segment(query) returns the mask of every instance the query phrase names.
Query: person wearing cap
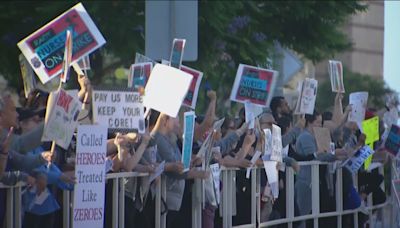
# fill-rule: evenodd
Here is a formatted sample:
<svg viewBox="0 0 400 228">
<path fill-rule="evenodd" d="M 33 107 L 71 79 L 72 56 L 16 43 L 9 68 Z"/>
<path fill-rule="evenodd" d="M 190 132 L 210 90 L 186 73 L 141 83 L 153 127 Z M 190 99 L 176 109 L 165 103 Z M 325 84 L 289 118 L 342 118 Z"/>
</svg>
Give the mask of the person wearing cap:
<svg viewBox="0 0 400 228">
<path fill-rule="evenodd" d="M 8 133 L 8 130 L 12 127 L 16 128 L 19 125 L 18 120 L 18 114 L 14 102 L 11 97 L 8 93 L 0 93 L 0 141 L 4 140 Z M 25 134 L 19 135 L 19 136 L 14 134 L 11 136 L 10 149 L 23 154 L 37 147 L 41 144 L 41 139 L 43 131 L 44 124 L 42 123 L 35 128 L 31 131 Z"/>
<path fill-rule="evenodd" d="M 44 120 L 46 110 L 43 108 L 38 109 L 32 108 L 17 108 L 16 110 L 18 114 L 19 125 L 21 132 L 28 132 L 32 130 L 39 124 Z"/>
</svg>

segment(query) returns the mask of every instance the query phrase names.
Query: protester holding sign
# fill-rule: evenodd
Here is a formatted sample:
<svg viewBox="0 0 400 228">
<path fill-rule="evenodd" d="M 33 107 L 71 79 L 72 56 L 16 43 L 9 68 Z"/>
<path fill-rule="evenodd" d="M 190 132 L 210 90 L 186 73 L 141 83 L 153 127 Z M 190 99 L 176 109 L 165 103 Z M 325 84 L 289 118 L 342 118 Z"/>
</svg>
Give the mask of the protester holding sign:
<svg viewBox="0 0 400 228">
<path fill-rule="evenodd" d="M 158 161 L 160 162 L 165 160 L 166 162 L 164 170 L 167 177 L 167 197 L 166 201 L 169 211 L 167 215 L 167 227 L 172 227 L 178 215 L 178 212 L 181 206 L 185 183 L 183 179 L 188 178 L 204 178 L 208 177 L 209 173 L 204 171 L 199 171 L 192 169 L 186 173 L 182 173 L 183 169 L 183 165 L 181 162 L 181 152 L 175 141 L 172 141 L 172 138 L 176 137 L 177 130 L 180 128 L 178 119 L 170 117 L 165 114 L 160 114 L 160 115 L 154 128 L 150 134 L 157 145 L 158 149 Z"/>
<path fill-rule="evenodd" d="M 317 144 L 314 136 L 313 135 L 313 127 L 321 127 L 322 116 L 318 112 L 314 111 L 313 115 L 306 114 L 305 117 L 306 121 L 305 130 L 301 133 L 296 142 L 296 149 L 297 153 L 305 155 L 315 154 L 314 155 L 316 158 L 318 153 L 318 156 L 319 160 L 333 161 L 335 158 L 333 155 L 324 153 L 323 156 L 319 155 L 322 151 L 318 151 Z M 311 167 L 307 166 L 301 168 L 298 174 L 298 177 L 295 185 L 295 189 L 297 197 L 297 201 L 298 205 L 302 205 L 300 208 L 300 215 L 305 215 L 311 212 L 311 190 L 310 186 L 311 182 Z M 319 174 L 322 176 L 324 174 Z"/>
</svg>

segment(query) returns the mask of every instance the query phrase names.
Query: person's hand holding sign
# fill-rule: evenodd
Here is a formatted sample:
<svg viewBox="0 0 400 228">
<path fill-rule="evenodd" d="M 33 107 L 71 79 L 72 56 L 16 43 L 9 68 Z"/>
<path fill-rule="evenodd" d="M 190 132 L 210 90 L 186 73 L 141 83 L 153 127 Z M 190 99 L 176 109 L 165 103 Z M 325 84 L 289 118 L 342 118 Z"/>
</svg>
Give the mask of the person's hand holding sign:
<svg viewBox="0 0 400 228">
<path fill-rule="evenodd" d="M 92 87 L 90 81 L 88 77 L 84 75 L 78 75 L 78 82 L 80 87 L 80 91 L 78 93 L 79 100 L 86 104 L 90 102 L 91 98 L 92 91 Z"/>
</svg>

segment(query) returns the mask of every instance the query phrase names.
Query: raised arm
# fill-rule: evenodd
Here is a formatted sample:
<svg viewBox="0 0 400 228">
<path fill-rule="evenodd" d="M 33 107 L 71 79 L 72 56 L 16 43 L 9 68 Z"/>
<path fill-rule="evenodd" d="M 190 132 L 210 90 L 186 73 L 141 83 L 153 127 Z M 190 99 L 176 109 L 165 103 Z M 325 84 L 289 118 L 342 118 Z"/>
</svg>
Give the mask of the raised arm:
<svg viewBox="0 0 400 228">
<path fill-rule="evenodd" d="M 216 100 L 217 100 L 216 92 L 212 90 L 211 90 L 207 92 L 207 95 L 210 100 L 207 111 L 205 115 L 205 117 L 202 123 L 198 125 L 195 126 L 194 135 L 194 141 L 201 140 L 203 135 L 210 129 L 212 128 L 214 120 L 215 120 Z"/>
</svg>

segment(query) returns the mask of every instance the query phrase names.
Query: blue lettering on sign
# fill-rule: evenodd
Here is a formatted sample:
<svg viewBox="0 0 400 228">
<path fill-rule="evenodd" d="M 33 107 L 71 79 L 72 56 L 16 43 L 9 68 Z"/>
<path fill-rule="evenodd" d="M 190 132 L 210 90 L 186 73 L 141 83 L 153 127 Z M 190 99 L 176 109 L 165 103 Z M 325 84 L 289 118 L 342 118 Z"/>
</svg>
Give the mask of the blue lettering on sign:
<svg viewBox="0 0 400 228">
<path fill-rule="evenodd" d="M 38 57 L 42 60 L 61 48 L 65 45 L 66 35 L 66 31 L 68 30 L 73 31 L 72 28 L 73 27 L 67 27 L 65 30 L 58 34 L 53 37 L 46 42 L 41 45 L 35 49 L 35 52 L 40 56 Z M 77 36 L 76 32 L 72 32 L 72 36 L 73 38 Z"/>
<path fill-rule="evenodd" d="M 240 81 L 240 86 L 246 87 L 254 89 L 262 90 L 266 90 L 267 86 L 267 81 L 254 78 L 250 77 L 243 76 L 241 82 Z"/>
</svg>

